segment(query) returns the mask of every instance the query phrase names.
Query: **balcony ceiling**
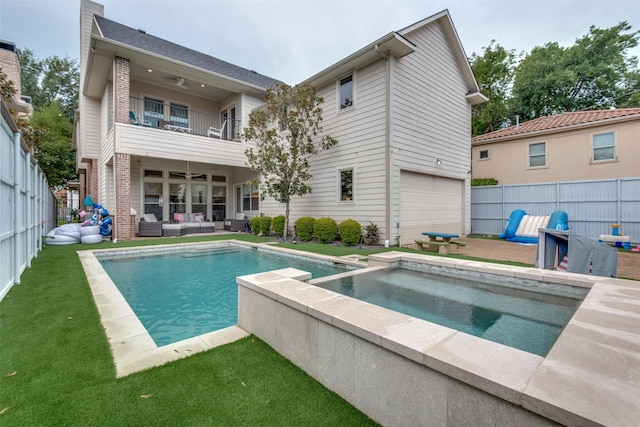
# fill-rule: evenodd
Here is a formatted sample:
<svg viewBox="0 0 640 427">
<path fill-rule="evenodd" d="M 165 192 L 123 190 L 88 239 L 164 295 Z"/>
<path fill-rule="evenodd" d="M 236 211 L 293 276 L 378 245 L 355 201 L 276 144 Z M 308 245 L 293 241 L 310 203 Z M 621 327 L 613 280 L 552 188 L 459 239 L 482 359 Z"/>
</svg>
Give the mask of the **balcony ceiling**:
<svg viewBox="0 0 640 427">
<path fill-rule="evenodd" d="M 244 93 L 260 96 L 264 93 L 264 89 L 206 70 L 202 69 L 149 52 L 139 50 L 135 48 L 93 35 L 90 54 L 86 72 L 89 77 L 84 83 L 83 91 L 87 96 L 99 99 L 102 95 L 107 82 L 112 81 L 112 69 L 113 59 L 116 55 L 130 60 L 130 79 L 141 81 L 166 89 L 184 91 L 191 96 L 196 96 L 211 100 L 218 101 L 234 93 Z M 183 89 L 176 85 L 177 78 L 184 78 L 189 89 Z"/>
</svg>

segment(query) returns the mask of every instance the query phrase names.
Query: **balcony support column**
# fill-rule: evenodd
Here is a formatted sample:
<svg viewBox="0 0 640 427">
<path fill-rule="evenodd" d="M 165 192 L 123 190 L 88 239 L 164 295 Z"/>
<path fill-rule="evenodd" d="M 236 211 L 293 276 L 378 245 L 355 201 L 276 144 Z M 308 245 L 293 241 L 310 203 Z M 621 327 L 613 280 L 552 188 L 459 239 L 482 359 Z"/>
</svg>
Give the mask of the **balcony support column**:
<svg viewBox="0 0 640 427">
<path fill-rule="evenodd" d="M 114 157 L 115 162 L 115 191 L 116 205 L 113 229 L 114 233 L 113 237 L 114 241 L 130 241 L 136 232 L 132 228 L 131 217 L 131 191 L 130 154 L 116 153 Z"/>
<path fill-rule="evenodd" d="M 113 75 L 114 88 L 113 89 L 115 122 L 122 123 L 129 123 L 130 97 L 129 98 L 130 88 L 130 64 L 128 59 L 116 56 L 114 60 Z"/>
</svg>

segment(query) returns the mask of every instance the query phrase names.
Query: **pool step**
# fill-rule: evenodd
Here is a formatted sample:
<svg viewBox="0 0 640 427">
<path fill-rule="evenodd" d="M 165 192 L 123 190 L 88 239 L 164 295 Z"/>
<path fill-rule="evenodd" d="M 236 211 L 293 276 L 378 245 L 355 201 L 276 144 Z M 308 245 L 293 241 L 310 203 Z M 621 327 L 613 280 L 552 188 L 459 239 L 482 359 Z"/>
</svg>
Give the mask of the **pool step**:
<svg viewBox="0 0 640 427">
<path fill-rule="evenodd" d="M 540 354 L 538 349 L 543 348 L 550 348 L 555 341 L 559 333 L 560 328 L 547 324 L 537 322 L 509 315 L 503 314 L 497 321 L 482 334 L 483 338 L 506 345 L 536 354 Z M 522 330 L 528 331 L 522 335 Z"/>
</svg>

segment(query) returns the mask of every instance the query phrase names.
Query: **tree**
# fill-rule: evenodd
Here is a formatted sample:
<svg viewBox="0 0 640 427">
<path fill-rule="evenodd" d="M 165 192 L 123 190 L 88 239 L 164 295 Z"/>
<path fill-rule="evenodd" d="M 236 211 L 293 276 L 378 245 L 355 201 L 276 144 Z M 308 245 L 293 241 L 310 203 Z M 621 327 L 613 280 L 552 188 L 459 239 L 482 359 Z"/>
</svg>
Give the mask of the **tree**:
<svg viewBox="0 0 640 427">
<path fill-rule="evenodd" d="M 56 101 L 51 105 L 41 108 L 33 114 L 28 122 L 20 124 L 23 136 L 28 143 L 33 146 L 36 158 L 51 187 L 59 185 L 65 186 L 68 181 L 76 178 L 75 169 L 75 153 L 70 143 L 74 126 L 65 118 L 62 110 Z"/>
<path fill-rule="evenodd" d="M 13 81 L 9 80 L 7 74 L 3 72 L 0 66 L 0 96 L 5 99 L 9 99 L 16 94 Z"/>
<path fill-rule="evenodd" d="M 472 132 L 474 136 L 500 129 L 509 122 L 509 109 L 508 102 L 510 95 L 510 89 L 513 79 L 516 56 L 513 50 L 506 49 L 492 40 L 488 47 L 483 47 L 483 52 L 481 56 L 474 53 L 470 59 L 470 63 L 482 94 L 488 97 L 489 101 L 473 107 L 472 126 Z"/>
<path fill-rule="evenodd" d="M 22 94 L 30 96 L 35 110 L 41 107 L 49 105 L 55 101 L 59 103 L 64 115 L 71 123 L 74 119 L 74 115 L 78 105 L 79 71 L 77 60 L 66 57 L 62 58 L 54 56 L 41 60 L 36 59 L 33 52 L 28 49 L 17 49 L 22 72 L 21 78 Z"/>
<path fill-rule="evenodd" d="M 637 57 L 627 57 L 627 51 L 638 44 L 638 32 L 631 32 L 631 26 L 626 22 L 622 22 L 615 26 L 604 30 L 591 26 L 588 34 L 577 40 L 573 46 L 564 48 L 553 42 L 533 49 L 517 67 L 513 87 L 513 114 L 518 114 L 525 120 L 568 111 L 578 111 L 588 109 L 603 109 L 617 106 L 616 100 L 621 98 L 629 85 L 626 80 L 635 77 L 638 63 Z"/>
<path fill-rule="evenodd" d="M 260 173 L 261 200 L 267 195 L 285 204 L 285 224 L 283 237 L 286 241 L 289 220 L 291 197 L 309 194 L 313 190 L 307 183 L 312 177 L 309 171 L 310 157 L 337 144 L 336 140 L 329 136 L 321 133 L 322 110 L 320 105 L 323 101 L 322 97 L 318 96 L 314 87 L 307 85 L 302 85 L 291 87 L 283 83 L 270 87 L 262 98 L 266 106 L 250 114 L 248 125 L 243 132 L 242 139 L 255 142 L 255 148 L 248 148 L 245 152 L 248 160 L 247 164 L 252 170 Z"/>
<path fill-rule="evenodd" d="M 30 118 L 19 118 L 17 123 L 23 137 L 29 146 L 33 147 L 35 155 L 51 186 L 63 185 L 76 178 L 75 167 L 75 153 L 72 147 L 73 120 L 78 103 L 79 73 L 77 61 L 66 57 L 62 59 L 55 56 L 43 60 L 37 59 L 30 49 L 17 49 L 21 70 L 21 93 L 31 97 L 34 113 Z"/>
</svg>

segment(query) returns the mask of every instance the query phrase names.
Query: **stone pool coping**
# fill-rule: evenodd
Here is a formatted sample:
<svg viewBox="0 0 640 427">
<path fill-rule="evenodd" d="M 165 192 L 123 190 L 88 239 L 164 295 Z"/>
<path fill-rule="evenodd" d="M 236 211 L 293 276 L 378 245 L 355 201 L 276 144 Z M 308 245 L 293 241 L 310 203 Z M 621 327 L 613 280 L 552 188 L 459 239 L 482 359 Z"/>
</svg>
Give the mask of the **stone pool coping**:
<svg viewBox="0 0 640 427">
<path fill-rule="evenodd" d="M 235 341 L 249 335 L 237 325 L 184 340 L 164 346 L 158 347 L 104 269 L 96 256 L 100 254 L 125 253 L 160 253 L 180 249 L 199 248 L 203 249 L 228 246 L 243 246 L 272 251 L 342 263 L 361 267 L 367 265 L 353 258 L 339 258 L 328 256 L 309 254 L 276 247 L 269 244 L 262 244 L 232 240 L 219 240 L 221 241 L 174 244 L 78 251 L 78 255 L 88 280 L 111 350 L 116 370 L 116 376 L 121 377 L 173 361 Z"/>
<path fill-rule="evenodd" d="M 640 416 L 640 282 L 538 269 L 398 252 L 369 255 L 369 265 L 374 268 L 404 263 L 426 262 L 432 265 L 544 281 L 589 288 L 589 292 L 545 358 L 541 357 L 350 298 L 295 279 L 295 272 L 269 272 L 237 278 L 240 289 L 239 326 L 264 340 L 282 354 L 328 387 L 339 393 L 374 419 L 398 421 L 407 416 L 403 412 L 417 414 L 423 407 L 409 408 L 405 404 L 406 397 L 418 393 L 400 389 L 398 414 L 390 415 L 394 409 L 366 390 L 359 392 L 360 383 L 367 383 L 372 376 L 395 377 L 392 373 L 372 371 L 366 377 L 357 377 L 363 366 L 337 366 L 342 360 L 334 360 L 328 370 L 317 362 L 332 357 L 325 355 L 329 331 L 317 324 L 324 324 L 341 331 L 338 339 L 344 340 L 345 333 L 510 403 L 525 410 L 517 416 L 527 417 L 528 411 L 561 424 L 623 426 L 634 425 Z M 384 384 L 385 400 L 394 401 L 395 386 Z M 364 357 L 366 347 L 360 345 L 361 354 L 343 355 L 345 361 Z M 289 337 L 286 327 L 298 332 L 296 338 Z M 301 343 L 307 333 L 310 343 Z M 265 297 L 274 302 L 274 307 L 266 303 Z M 287 319 L 296 319 L 288 326 Z M 341 371 L 336 377 L 331 371 Z M 412 381 L 404 381 L 399 388 Z"/>
</svg>

